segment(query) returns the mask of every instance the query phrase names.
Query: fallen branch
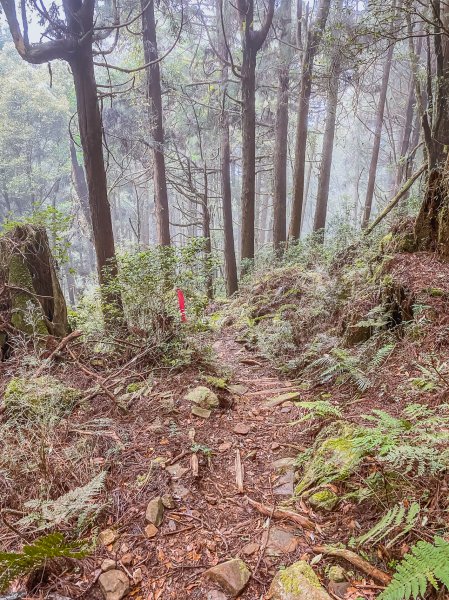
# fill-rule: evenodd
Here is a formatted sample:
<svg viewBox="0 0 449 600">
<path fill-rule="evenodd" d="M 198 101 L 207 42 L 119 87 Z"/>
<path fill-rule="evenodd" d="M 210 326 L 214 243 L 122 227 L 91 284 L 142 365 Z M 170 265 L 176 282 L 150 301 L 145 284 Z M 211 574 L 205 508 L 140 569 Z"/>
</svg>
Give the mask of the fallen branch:
<svg viewBox="0 0 449 600">
<path fill-rule="evenodd" d="M 239 449 L 236 449 L 235 467 L 236 475 L 236 482 L 237 488 L 239 493 L 244 493 L 244 471 L 240 453 Z"/>
<path fill-rule="evenodd" d="M 391 579 L 389 575 L 375 567 L 352 551 L 345 549 L 337 548 L 330 546 L 314 546 L 313 550 L 320 554 L 325 554 L 341 558 L 349 562 L 361 571 L 370 576 L 381 583 L 386 586 L 390 583 Z"/>
<path fill-rule="evenodd" d="M 62 339 L 54 350 L 50 354 L 45 360 L 35 373 L 33 377 L 39 377 L 49 364 L 51 360 L 54 356 L 56 354 L 65 348 L 69 342 L 83 335 L 81 331 L 77 330 L 72 332 Z"/>
<path fill-rule="evenodd" d="M 263 515 L 278 519 L 286 519 L 294 522 L 304 528 L 314 530 L 316 525 L 306 517 L 294 512 L 283 509 L 277 509 L 274 507 L 268 506 L 253 500 L 247 496 L 244 497 L 250 505 Z"/>
<path fill-rule="evenodd" d="M 411 187 L 418 177 L 424 172 L 427 167 L 427 163 L 421 166 L 419 170 L 414 173 L 407 181 L 387 206 L 377 217 L 372 224 L 367 227 L 364 231 L 364 235 L 369 235 L 372 231 L 379 223 L 396 205 L 399 201 Z"/>
</svg>

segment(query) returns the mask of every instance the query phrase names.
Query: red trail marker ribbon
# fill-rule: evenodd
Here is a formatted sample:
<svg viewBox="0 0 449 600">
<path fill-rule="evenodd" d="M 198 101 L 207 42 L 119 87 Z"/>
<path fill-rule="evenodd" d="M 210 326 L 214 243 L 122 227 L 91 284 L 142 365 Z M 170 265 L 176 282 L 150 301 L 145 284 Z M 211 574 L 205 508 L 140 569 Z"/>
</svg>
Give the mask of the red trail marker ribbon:
<svg viewBox="0 0 449 600">
<path fill-rule="evenodd" d="M 178 300 L 179 308 L 181 316 L 181 320 L 182 322 L 186 322 L 187 320 L 185 310 L 185 298 L 183 293 L 181 289 L 178 288 L 176 291 L 177 291 Z"/>
</svg>

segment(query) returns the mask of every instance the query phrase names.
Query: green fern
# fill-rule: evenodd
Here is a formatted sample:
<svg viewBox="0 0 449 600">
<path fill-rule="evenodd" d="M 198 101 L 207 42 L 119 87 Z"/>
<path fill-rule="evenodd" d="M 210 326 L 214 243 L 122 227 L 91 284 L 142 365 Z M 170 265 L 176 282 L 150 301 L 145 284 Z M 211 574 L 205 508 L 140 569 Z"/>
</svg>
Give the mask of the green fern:
<svg viewBox="0 0 449 600">
<path fill-rule="evenodd" d="M 78 517 L 78 524 L 82 525 L 89 516 L 100 508 L 100 505 L 93 502 L 93 498 L 103 489 L 106 475 L 106 471 L 102 471 L 84 486 L 76 488 L 53 501 L 46 501 L 35 499 L 28 501 L 24 504 L 25 508 L 32 510 L 32 512 L 18 521 L 18 525 L 25 526 L 37 524 L 37 530 L 43 530 L 58 526 L 64 522 L 69 522 L 73 517 Z"/>
<path fill-rule="evenodd" d="M 387 343 L 378 350 L 371 360 L 369 364 L 368 370 L 370 371 L 378 369 L 389 356 L 395 348 L 396 344 L 392 343 Z"/>
<path fill-rule="evenodd" d="M 396 505 L 391 509 L 367 532 L 355 540 L 355 544 L 362 545 L 368 542 L 372 544 L 378 543 L 389 535 L 396 529 L 401 527 L 401 531 L 393 538 L 389 540 L 386 546 L 390 547 L 399 539 L 411 531 L 417 522 L 419 515 L 420 507 L 417 502 L 413 502 L 408 510 L 401 504 Z"/>
<path fill-rule="evenodd" d="M 348 351 L 340 348 L 333 348 L 328 355 L 326 354 L 310 364 L 309 369 L 317 368 L 321 370 L 320 377 L 322 383 L 327 383 L 333 380 L 338 384 L 342 384 L 351 381 L 362 393 L 370 387 L 371 383 L 359 366 L 359 358 L 351 355 Z"/>
<path fill-rule="evenodd" d="M 424 596 L 429 582 L 434 588 L 438 588 L 438 582 L 442 582 L 445 586 L 449 588 L 449 542 L 440 537 L 436 537 L 433 544 L 423 541 L 419 541 L 404 558 L 398 566 L 391 582 L 385 590 L 378 596 L 378 600 L 407 600 Z"/>
<path fill-rule="evenodd" d="M 296 402 L 295 405 L 306 410 L 306 414 L 296 421 L 289 423 L 291 425 L 295 425 L 302 422 L 313 419 L 321 419 L 332 418 L 339 419 L 343 418 L 343 414 L 339 408 L 326 400 L 317 400 L 315 401 L 306 401 Z"/>
<path fill-rule="evenodd" d="M 79 542 L 70 543 L 65 540 L 62 534 L 58 533 L 54 533 L 38 538 L 30 544 L 24 546 L 22 552 L 18 553 L 6 552 L 0 552 L 0 592 L 5 591 L 11 582 L 17 578 L 26 575 L 35 569 L 42 566 L 49 560 L 63 557 L 68 558 L 80 559 L 87 555 L 87 551 L 85 547 L 81 547 Z"/>
</svg>

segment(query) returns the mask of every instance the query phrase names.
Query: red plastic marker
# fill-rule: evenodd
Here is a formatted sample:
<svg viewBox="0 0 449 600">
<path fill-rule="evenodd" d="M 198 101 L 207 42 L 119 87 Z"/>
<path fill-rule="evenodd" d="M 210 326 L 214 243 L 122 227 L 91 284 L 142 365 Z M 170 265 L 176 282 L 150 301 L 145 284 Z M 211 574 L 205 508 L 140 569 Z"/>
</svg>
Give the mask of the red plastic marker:
<svg viewBox="0 0 449 600">
<path fill-rule="evenodd" d="M 187 321 L 185 310 L 185 298 L 183 293 L 181 289 L 178 288 L 177 291 L 178 300 L 179 308 L 181 315 L 181 319 L 182 323 Z"/>
</svg>

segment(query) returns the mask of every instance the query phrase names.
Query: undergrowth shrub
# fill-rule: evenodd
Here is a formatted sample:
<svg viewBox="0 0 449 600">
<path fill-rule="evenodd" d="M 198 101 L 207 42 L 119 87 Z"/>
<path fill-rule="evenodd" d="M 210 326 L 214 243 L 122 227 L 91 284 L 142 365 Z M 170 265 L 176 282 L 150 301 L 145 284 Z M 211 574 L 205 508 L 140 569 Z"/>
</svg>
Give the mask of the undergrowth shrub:
<svg viewBox="0 0 449 600">
<path fill-rule="evenodd" d="M 31 543 L 24 546 L 21 552 L 0 552 L 0 592 L 6 591 L 10 583 L 17 578 L 23 576 L 27 575 L 36 569 L 44 565 L 49 561 L 61 558 L 80 559 L 86 556 L 88 552 L 86 547 L 79 541 L 71 542 L 67 542 L 62 534 L 58 533 L 54 533 L 38 538 Z"/>
</svg>

